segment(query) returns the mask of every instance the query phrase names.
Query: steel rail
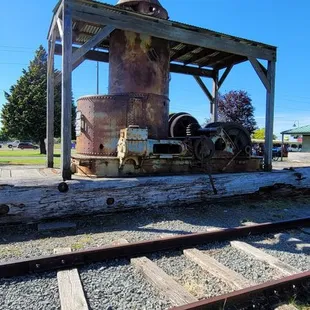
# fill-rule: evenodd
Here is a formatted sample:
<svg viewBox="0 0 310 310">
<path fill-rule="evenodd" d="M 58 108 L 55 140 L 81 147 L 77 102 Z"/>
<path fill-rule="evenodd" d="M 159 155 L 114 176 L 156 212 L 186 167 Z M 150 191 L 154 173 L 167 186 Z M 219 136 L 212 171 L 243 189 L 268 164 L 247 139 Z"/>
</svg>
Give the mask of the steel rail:
<svg viewBox="0 0 310 310">
<path fill-rule="evenodd" d="M 43 272 L 52 270 L 67 269 L 92 263 L 99 262 L 110 259 L 126 257 L 128 258 L 141 256 L 143 254 L 151 253 L 159 251 L 183 248 L 181 249 L 192 247 L 199 244 L 221 241 L 230 240 L 251 235 L 258 235 L 264 233 L 269 233 L 302 227 L 310 227 L 310 217 L 293 220 L 260 224 L 249 226 L 224 229 L 209 232 L 197 233 L 160 239 L 139 242 L 120 245 L 102 247 L 78 251 L 69 253 L 38 257 L 27 259 L 15 260 L 3 263 L 0 263 L 0 278 L 19 276 L 36 272 Z"/>
<path fill-rule="evenodd" d="M 222 309 L 231 306 L 238 302 L 242 302 L 247 301 L 254 299 L 256 295 L 267 293 L 271 291 L 277 290 L 288 287 L 291 287 L 295 285 L 301 284 L 310 280 L 310 271 L 304 272 L 289 276 L 276 280 L 269 281 L 264 283 L 243 289 L 239 290 L 226 294 L 210 298 L 200 300 L 200 301 L 188 304 L 177 307 L 172 307 L 171 310 L 197 310 Z"/>
</svg>

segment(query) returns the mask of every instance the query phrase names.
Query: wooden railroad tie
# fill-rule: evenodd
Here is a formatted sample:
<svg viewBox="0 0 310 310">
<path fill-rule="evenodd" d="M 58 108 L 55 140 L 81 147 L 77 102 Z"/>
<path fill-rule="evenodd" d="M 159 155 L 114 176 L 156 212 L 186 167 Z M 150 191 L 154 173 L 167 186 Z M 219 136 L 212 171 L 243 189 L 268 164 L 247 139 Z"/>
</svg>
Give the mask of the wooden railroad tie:
<svg viewBox="0 0 310 310">
<path fill-rule="evenodd" d="M 79 275 L 78 270 L 74 268 L 75 269 L 70 269 L 57 272 L 57 276 L 59 293 L 60 298 L 61 310 L 88 310 L 88 307 L 83 288 L 80 279 Z M 55 254 L 61 254 L 71 252 L 71 248 L 57 248 L 53 250 Z"/>
</svg>

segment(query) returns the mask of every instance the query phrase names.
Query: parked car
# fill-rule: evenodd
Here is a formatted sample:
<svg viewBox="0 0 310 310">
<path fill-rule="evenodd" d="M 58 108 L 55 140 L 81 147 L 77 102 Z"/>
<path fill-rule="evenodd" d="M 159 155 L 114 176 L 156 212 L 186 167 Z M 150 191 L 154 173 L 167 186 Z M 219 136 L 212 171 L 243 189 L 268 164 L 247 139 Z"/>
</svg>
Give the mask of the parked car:
<svg viewBox="0 0 310 310">
<path fill-rule="evenodd" d="M 8 144 L 8 148 L 11 148 L 18 147 L 18 146 L 20 142 L 19 140 L 15 140 L 14 142 L 9 142 Z"/>
<path fill-rule="evenodd" d="M 24 149 L 37 149 L 40 147 L 38 146 L 28 142 L 22 142 L 18 144 L 17 148 Z"/>
</svg>

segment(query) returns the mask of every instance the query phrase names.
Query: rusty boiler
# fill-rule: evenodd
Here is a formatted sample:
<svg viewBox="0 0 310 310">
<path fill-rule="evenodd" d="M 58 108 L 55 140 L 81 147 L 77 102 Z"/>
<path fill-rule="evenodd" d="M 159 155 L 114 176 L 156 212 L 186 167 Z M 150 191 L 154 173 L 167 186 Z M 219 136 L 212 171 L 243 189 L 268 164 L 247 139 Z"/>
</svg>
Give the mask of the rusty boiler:
<svg viewBox="0 0 310 310">
<path fill-rule="evenodd" d="M 146 35 L 127 31 L 115 30 L 110 36 L 109 61 L 109 80 L 108 95 L 102 96 L 86 96 L 79 99 L 77 108 L 83 114 L 83 134 L 77 137 L 77 153 L 87 155 L 115 156 L 121 128 L 126 128 L 132 125 L 137 125 L 141 128 L 148 128 L 149 138 L 160 139 L 167 139 L 168 131 L 169 103 L 169 73 L 170 55 L 169 42 Z M 168 18 L 168 14 L 157 0 L 131 1 L 122 0 L 116 5 L 141 13 L 164 18 Z"/>
<path fill-rule="evenodd" d="M 83 175 L 94 176 L 120 176 L 191 173 L 210 171 L 216 172 L 227 171 L 244 171 L 246 166 L 248 171 L 257 169 L 257 160 L 249 170 L 250 147 L 251 143 L 249 134 L 239 124 L 213 123 L 202 129 L 197 120 L 189 114 L 184 112 L 169 114 L 170 48 L 169 41 L 129 31 L 115 30 L 110 34 L 109 43 L 109 74 L 108 95 L 101 95 L 85 96 L 78 99 L 77 109 L 79 113 L 80 131 L 77 135 L 77 154 L 72 156 L 73 171 Z M 124 9 L 159 18 L 168 19 L 168 13 L 161 5 L 158 0 L 120 0 L 116 5 Z"/>
</svg>

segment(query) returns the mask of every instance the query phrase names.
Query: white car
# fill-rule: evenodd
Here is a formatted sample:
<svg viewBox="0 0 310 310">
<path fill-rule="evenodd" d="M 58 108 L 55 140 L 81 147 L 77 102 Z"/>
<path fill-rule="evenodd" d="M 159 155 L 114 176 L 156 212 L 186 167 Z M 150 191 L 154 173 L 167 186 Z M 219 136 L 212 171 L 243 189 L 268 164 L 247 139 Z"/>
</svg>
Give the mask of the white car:
<svg viewBox="0 0 310 310">
<path fill-rule="evenodd" d="M 14 142 L 9 142 L 8 144 L 8 148 L 11 148 L 18 147 L 18 146 L 20 142 L 19 140 L 15 140 Z"/>
</svg>

